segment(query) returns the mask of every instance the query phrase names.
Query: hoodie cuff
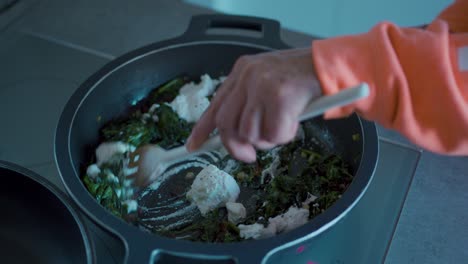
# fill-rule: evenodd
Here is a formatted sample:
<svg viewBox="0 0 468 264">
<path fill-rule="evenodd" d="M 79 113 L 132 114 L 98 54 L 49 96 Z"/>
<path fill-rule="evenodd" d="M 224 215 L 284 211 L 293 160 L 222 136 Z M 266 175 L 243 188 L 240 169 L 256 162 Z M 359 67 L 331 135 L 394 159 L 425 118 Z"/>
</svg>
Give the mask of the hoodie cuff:
<svg viewBox="0 0 468 264">
<path fill-rule="evenodd" d="M 324 95 L 332 95 L 344 89 L 358 85 L 364 81 L 369 85 L 370 93 L 368 97 L 346 106 L 332 109 L 323 114 L 325 119 L 339 118 L 348 116 L 355 111 L 365 116 L 366 112 L 370 110 L 375 94 L 375 87 L 372 78 L 375 69 L 372 65 L 372 50 L 370 38 L 369 34 L 363 34 L 359 35 L 347 36 L 321 40 L 317 40 L 312 43 L 312 58 L 316 71 L 317 75 L 322 87 L 322 91 Z"/>
</svg>

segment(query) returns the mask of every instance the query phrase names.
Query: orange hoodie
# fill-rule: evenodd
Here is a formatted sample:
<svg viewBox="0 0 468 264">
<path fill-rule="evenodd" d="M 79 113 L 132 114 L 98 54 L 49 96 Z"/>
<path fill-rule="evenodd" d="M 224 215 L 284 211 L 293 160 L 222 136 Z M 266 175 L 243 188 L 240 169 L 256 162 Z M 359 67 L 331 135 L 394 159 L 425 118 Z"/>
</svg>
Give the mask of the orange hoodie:
<svg viewBox="0 0 468 264">
<path fill-rule="evenodd" d="M 340 37 L 317 41 L 312 44 L 313 59 L 324 94 L 333 94 L 343 89 L 365 81 L 369 84 L 371 91 L 369 97 L 351 105 L 329 111 L 325 114 L 325 118 L 337 118 L 346 116 L 356 111 L 364 118 L 375 121 L 388 128 L 398 130 L 413 142 L 431 151 L 452 155 L 468 155 L 468 0 L 457 0 L 439 15 L 426 29 L 402 28 L 388 22 L 380 23 L 366 34 Z"/>
</svg>

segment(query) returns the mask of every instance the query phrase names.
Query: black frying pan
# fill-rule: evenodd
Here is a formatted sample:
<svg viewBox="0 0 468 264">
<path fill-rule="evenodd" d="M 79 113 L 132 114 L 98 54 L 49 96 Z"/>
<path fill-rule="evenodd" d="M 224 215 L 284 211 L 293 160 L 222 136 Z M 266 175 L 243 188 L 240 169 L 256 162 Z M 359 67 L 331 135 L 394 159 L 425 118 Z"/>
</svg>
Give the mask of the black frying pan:
<svg viewBox="0 0 468 264">
<path fill-rule="evenodd" d="M 87 232 L 69 199 L 53 185 L 35 173 L 10 163 L 0 161 L 0 206 L 2 213 L 0 220 L 0 263 L 32 263 L 37 264 L 90 263 L 94 262 L 93 252 Z"/>
<path fill-rule="evenodd" d="M 271 238 L 254 241 L 245 241 L 237 243 L 213 244 L 191 242 L 171 239 L 148 233 L 128 224 L 114 216 L 95 201 L 85 188 L 81 180 L 85 167 L 89 162 L 99 141 L 99 130 L 105 122 L 126 112 L 130 105 L 144 97 L 155 87 L 177 76 L 185 74 L 196 77 L 206 73 L 216 77 L 229 72 L 237 58 L 243 55 L 288 48 L 281 40 L 279 35 L 280 29 L 278 22 L 261 18 L 217 15 L 194 16 L 186 33 L 177 38 L 153 44 L 131 52 L 109 63 L 83 83 L 69 100 L 62 114 L 56 131 L 55 146 L 56 159 L 63 182 L 69 193 L 82 210 L 100 225 L 120 237 L 124 243 L 127 251 L 125 260 L 130 263 L 264 263 L 279 256 L 293 260 L 298 246 L 305 245 L 316 236 L 331 228 L 353 208 L 365 192 L 372 178 L 377 161 L 378 151 L 378 141 L 375 125 L 354 115 L 344 119 L 328 121 L 318 118 L 313 121 L 313 128 L 320 136 L 322 143 L 341 155 L 344 159 L 353 164 L 355 178 L 348 189 L 334 205 L 302 227 Z M 209 33 L 221 28 L 237 31 L 246 30 L 255 34 L 241 35 L 228 33 L 216 34 Z M 360 134 L 359 141 L 353 141 L 353 134 Z"/>
</svg>

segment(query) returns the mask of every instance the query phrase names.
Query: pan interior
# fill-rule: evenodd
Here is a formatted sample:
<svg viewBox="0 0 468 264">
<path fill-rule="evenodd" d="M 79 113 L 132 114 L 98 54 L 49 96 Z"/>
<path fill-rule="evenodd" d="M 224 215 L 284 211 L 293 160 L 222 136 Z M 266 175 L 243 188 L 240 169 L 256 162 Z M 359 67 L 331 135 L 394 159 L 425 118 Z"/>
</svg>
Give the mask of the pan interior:
<svg viewBox="0 0 468 264">
<path fill-rule="evenodd" d="M 79 105 L 73 120 L 69 140 L 70 153 L 75 171 L 75 177 L 80 178 L 88 165 L 92 163 L 94 152 L 99 142 L 99 131 L 103 124 L 118 116 L 125 115 L 129 108 L 147 95 L 154 88 L 178 76 L 185 75 L 195 78 L 207 73 L 215 78 L 228 74 L 237 58 L 243 55 L 252 54 L 266 51 L 266 49 L 233 43 L 207 43 L 194 44 L 189 46 L 176 46 L 155 52 L 150 52 L 125 63 L 116 65 L 114 69 L 90 87 L 88 92 Z M 316 136 L 317 144 L 331 152 L 340 156 L 351 165 L 352 171 L 356 172 L 361 160 L 362 141 L 353 140 L 353 134 L 363 139 L 360 120 L 354 115 L 346 119 L 330 121 L 317 118 L 310 122 L 307 129 Z M 149 198 L 145 200 L 149 206 L 156 200 Z M 185 175 L 187 171 L 182 171 L 179 178 Z M 194 172 L 201 170 L 196 168 Z"/>
<path fill-rule="evenodd" d="M 148 95 L 152 89 L 178 76 L 186 75 L 195 79 L 204 74 L 208 74 L 215 78 L 228 74 L 235 62 L 240 56 L 268 51 L 266 48 L 253 47 L 248 45 L 243 46 L 238 43 L 212 43 L 208 42 L 194 44 L 187 46 L 177 46 L 156 52 L 149 52 L 119 66 L 94 84 L 86 95 L 81 101 L 73 119 L 69 140 L 70 153 L 75 172 L 75 177 L 80 178 L 81 174 L 91 162 L 96 148 L 99 143 L 99 131 L 102 126 L 113 118 L 124 115 L 128 112 L 129 108 Z M 352 141 L 352 135 L 358 134 L 362 136 L 361 124 L 357 116 L 353 114 L 351 117 L 339 120 L 323 121 L 315 122 L 315 129 L 317 133 L 323 132 L 325 142 L 333 143 L 333 147 L 346 161 L 352 163 L 355 170 L 359 165 L 362 146 L 362 141 Z"/>
</svg>

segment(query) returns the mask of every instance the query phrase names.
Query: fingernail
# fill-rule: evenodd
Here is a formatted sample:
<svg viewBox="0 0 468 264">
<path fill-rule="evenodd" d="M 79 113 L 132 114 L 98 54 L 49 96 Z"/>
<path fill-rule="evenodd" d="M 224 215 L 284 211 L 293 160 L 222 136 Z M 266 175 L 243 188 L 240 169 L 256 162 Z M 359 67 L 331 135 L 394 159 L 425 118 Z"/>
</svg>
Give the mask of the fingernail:
<svg viewBox="0 0 468 264">
<path fill-rule="evenodd" d="M 252 163 L 256 161 L 256 152 L 254 152 L 248 151 L 250 152 L 246 153 L 247 162 L 250 163 Z"/>
</svg>

